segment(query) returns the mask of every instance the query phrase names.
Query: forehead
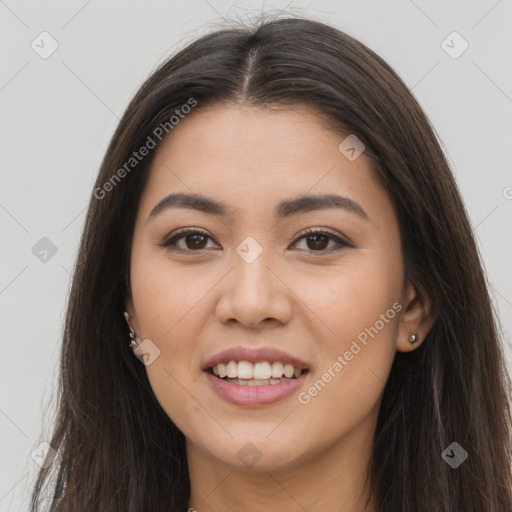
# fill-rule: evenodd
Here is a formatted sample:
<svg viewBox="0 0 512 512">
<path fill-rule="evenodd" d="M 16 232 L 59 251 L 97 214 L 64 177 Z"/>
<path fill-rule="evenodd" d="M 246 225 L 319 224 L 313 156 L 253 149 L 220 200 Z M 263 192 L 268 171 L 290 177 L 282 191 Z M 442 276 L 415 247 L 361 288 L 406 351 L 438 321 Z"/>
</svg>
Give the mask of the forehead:
<svg viewBox="0 0 512 512">
<path fill-rule="evenodd" d="M 327 128 L 314 111 L 305 106 L 290 108 L 267 109 L 229 104 L 219 104 L 204 109 L 199 108 L 175 126 L 169 136 L 160 143 L 150 170 L 150 176 L 140 204 L 142 213 L 147 216 L 158 201 L 171 192 L 197 193 L 216 198 L 238 211 L 251 209 L 256 214 L 284 200 L 308 194 L 327 194 L 335 192 L 371 206 L 388 199 L 375 176 L 370 159 L 363 154 L 354 160 L 350 160 L 340 151 L 339 145 L 347 137 Z"/>
</svg>

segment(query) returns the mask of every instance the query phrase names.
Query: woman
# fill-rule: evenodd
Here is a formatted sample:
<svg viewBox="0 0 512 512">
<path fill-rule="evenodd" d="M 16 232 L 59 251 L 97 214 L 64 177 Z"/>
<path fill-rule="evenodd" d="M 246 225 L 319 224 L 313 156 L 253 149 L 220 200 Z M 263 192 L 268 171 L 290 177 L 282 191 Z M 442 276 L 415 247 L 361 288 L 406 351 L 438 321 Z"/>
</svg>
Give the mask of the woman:
<svg viewBox="0 0 512 512">
<path fill-rule="evenodd" d="M 103 161 L 91 199 L 72 285 L 62 349 L 59 410 L 51 445 L 59 454 L 54 463 L 40 474 L 32 498 L 32 510 L 42 510 L 43 487 L 50 486 L 50 511 L 126 511 L 309 510 L 388 512 L 512 512 L 508 376 L 482 267 L 463 203 L 432 126 L 411 93 L 389 65 L 361 43 L 334 28 L 315 21 L 291 18 L 262 22 L 255 28 L 222 29 L 198 39 L 161 66 L 143 85 L 126 110 Z"/>
</svg>

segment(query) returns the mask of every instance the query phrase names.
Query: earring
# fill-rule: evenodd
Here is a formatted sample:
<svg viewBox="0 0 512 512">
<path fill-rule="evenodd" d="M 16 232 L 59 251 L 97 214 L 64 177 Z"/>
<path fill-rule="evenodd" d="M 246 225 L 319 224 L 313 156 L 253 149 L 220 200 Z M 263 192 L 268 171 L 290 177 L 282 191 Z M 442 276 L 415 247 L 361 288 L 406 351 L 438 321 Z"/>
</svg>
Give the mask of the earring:
<svg viewBox="0 0 512 512">
<path fill-rule="evenodd" d="M 125 318 L 130 330 L 130 342 L 129 346 L 130 348 L 134 346 L 138 347 L 140 345 L 135 341 L 136 337 L 136 334 L 133 328 L 130 324 L 129 319 L 129 315 L 125 310 L 124 313 Z"/>
<path fill-rule="evenodd" d="M 409 333 L 409 340 L 411 344 L 413 344 L 419 341 L 419 338 L 417 334 L 415 333 Z"/>
</svg>

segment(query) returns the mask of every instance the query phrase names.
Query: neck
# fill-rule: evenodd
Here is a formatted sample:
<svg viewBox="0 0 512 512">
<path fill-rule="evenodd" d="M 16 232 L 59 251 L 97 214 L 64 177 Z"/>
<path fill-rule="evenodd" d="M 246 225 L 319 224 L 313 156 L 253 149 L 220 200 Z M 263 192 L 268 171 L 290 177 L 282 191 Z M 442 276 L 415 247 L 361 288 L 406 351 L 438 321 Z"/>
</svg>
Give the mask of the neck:
<svg viewBox="0 0 512 512">
<path fill-rule="evenodd" d="M 370 458 L 374 429 L 366 428 L 361 425 L 336 443 L 328 445 L 313 457 L 305 454 L 301 456 L 288 468 L 276 470 L 258 470 L 256 465 L 250 469 L 233 467 L 207 454 L 187 439 L 187 456 L 191 488 L 188 510 L 219 512 L 227 510 L 238 510 L 246 512 L 258 512 L 268 510 L 323 512 L 327 510 L 339 512 L 377 512 L 377 507 L 373 499 L 366 507 L 367 491 L 364 487 L 366 468 Z"/>
</svg>

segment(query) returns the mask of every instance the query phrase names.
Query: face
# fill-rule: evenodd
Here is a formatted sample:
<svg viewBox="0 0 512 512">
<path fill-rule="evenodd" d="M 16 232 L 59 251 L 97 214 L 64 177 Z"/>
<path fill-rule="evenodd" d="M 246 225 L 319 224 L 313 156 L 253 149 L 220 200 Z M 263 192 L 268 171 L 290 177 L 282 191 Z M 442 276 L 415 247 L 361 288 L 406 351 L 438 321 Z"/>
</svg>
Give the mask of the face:
<svg viewBox="0 0 512 512">
<path fill-rule="evenodd" d="M 266 470 L 289 467 L 309 461 L 352 440 L 353 447 L 372 437 L 384 385 L 395 353 L 406 334 L 402 324 L 408 296 L 404 283 L 400 236 L 391 202 L 376 178 L 369 158 L 363 153 L 354 160 L 354 152 L 343 153 L 338 147 L 345 137 L 327 130 L 307 107 L 272 111 L 232 105 L 219 105 L 194 112 L 176 127 L 158 149 L 138 210 L 131 255 L 132 297 L 126 301 L 130 322 L 152 355 L 146 368 L 153 391 L 164 410 L 186 437 L 188 450 L 219 463 L 241 468 L 248 467 L 245 455 L 259 457 L 257 467 Z M 273 370 L 282 374 L 291 362 L 305 370 L 297 379 L 268 381 L 263 385 L 240 385 L 235 378 L 265 380 Z M 178 204 L 167 197 L 171 194 L 197 194 L 210 200 L 201 209 L 191 201 Z M 218 374 L 230 370 L 233 380 L 221 379 L 205 368 L 209 362 L 231 363 L 226 368 L 215 366 Z M 215 356 L 228 349 L 240 350 L 230 355 Z M 323 203 L 320 196 L 338 196 Z M 238 362 L 254 360 L 260 365 Z"/>
</svg>

